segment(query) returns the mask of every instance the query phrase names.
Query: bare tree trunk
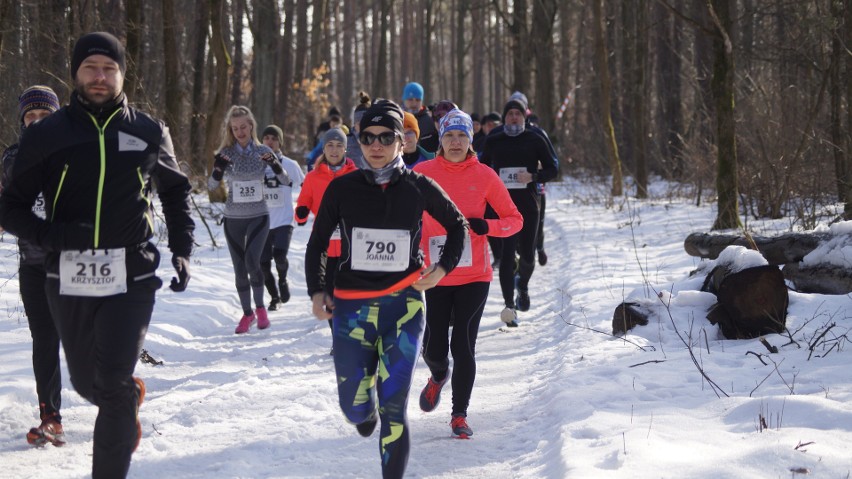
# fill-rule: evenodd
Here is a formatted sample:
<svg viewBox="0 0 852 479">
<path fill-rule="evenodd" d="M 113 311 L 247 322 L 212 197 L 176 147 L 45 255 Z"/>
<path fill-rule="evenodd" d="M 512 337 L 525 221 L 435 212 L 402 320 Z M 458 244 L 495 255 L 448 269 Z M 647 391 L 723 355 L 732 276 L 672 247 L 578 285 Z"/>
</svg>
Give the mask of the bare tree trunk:
<svg viewBox="0 0 852 479">
<path fill-rule="evenodd" d="M 380 0 L 379 13 L 380 17 L 380 21 L 378 33 L 379 37 L 378 42 L 378 52 L 376 56 L 376 65 L 373 88 L 373 92 L 386 92 L 388 87 L 387 82 L 387 51 L 388 47 L 387 43 L 388 27 L 389 29 L 388 17 L 392 4 L 392 0 Z"/>
<path fill-rule="evenodd" d="M 196 31 L 197 35 L 194 41 L 193 63 L 194 67 L 193 75 L 192 98 L 189 110 L 193 112 L 190 122 L 190 145 L 192 169 L 198 174 L 207 174 L 207 161 L 212 161 L 206 153 L 202 129 L 207 120 L 208 107 L 205 103 L 205 55 L 207 44 L 208 27 L 210 23 L 210 11 L 211 3 L 207 1 L 199 1 L 196 5 L 195 17 L 198 27 Z"/>
<path fill-rule="evenodd" d="M 736 143 L 736 127 L 734 113 L 734 54 L 730 36 L 732 21 L 736 14 L 733 0 L 709 0 L 708 7 L 715 24 L 714 47 L 714 64 L 712 86 L 716 112 L 717 154 L 717 175 L 716 179 L 718 212 L 712 230 L 739 228 L 741 225 L 738 208 L 738 167 Z"/>
<path fill-rule="evenodd" d="M 94 25 L 99 24 L 99 19 L 100 13 L 96 7 L 96 2 L 91 0 L 69 0 L 68 17 L 70 36 L 70 41 L 73 42 L 81 36 L 94 30 Z"/>
<path fill-rule="evenodd" d="M 367 25 L 367 17 L 368 11 L 366 2 L 360 3 L 360 17 L 361 34 L 360 51 L 356 51 L 356 58 L 360 60 L 358 63 L 359 67 L 358 70 L 359 75 L 355 82 L 368 90 L 372 84 L 371 78 L 372 72 L 372 65 L 369 60 L 372 58 L 371 47 L 371 32 Z M 376 92 L 371 92 L 372 97 L 376 98 Z"/>
<path fill-rule="evenodd" d="M 7 28 L 7 26 L 11 24 L 12 0 L 0 0 L 0 27 L 0 50 L 0 56 L 2 56 L 3 48 L 3 42 Z"/>
<path fill-rule="evenodd" d="M 461 106 L 465 105 L 465 91 L 466 63 L 465 59 L 467 50 L 464 32 L 465 19 L 470 9 L 470 0 L 458 0 L 454 31 L 455 37 L 454 48 L 455 72 L 455 80 L 451 97 L 457 105 Z M 470 111 L 469 107 L 466 108 Z"/>
<path fill-rule="evenodd" d="M 654 39 L 657 62 L 657 91 L 660 112 L 659 116 L 662 133 L 662 141 L 661 150 L 664 156 L 663 163 L 671 173 L 672 177 L 681 180 L 684 169 L 681 138 L 682 132 L 682 123 L 681 76 L 682 62 L 679 49 L 681 42 L 680 28 L 675 20 L 665 11 L 665 7 L 655 3 L 655 24 L 659 26 L 654 29 L 655 35 Z"/>
<path fill-rule="evenodd" d="M 56 18 L 61 18 L 64 13 L 64 7 L 61 3 L 44 0 L 39 0 L 34 13 L 38 17 L 37 24 L 24 26 L 29 30 L 29 35 L 34 38 L 34 47 L 25 51 L 25 56 L 37 70 L 23 80 L 26 86 L 37 83 L 53 87 L 57 92 L 61 92 L 66 76 L 69 55 L 66 46 L 67 31 L 63 28 L 68 26 L 63 22 L 56 22 Z M 6 29 L 8 24 L 1 24 L 0 29 Z"/>
<path fill-rule="evenodd" d="M 423 0 L 424 7 L 421 10 L 422 19 L 421 34 L 421 60 L 419 63 L 422 67 L 422 74 L 419 80 L 426 92 L 423 101 L 427 102 L 428 95 L 434 95 L 432 88 L 431 76 L 432 56 L 432 45 L 434 29 L 433 17 L 434 9 L 434 0 Z"/>
<path fill-rule="evenodd" d="M 648 4 L 644 2 L 636 2 L 633 7 L 635 17 L 633 21 L 634 63 L 635 70 L 633 75 L 635 84 L 631 86 L 633 93 L 633 134 L 636 171 L 636 181 L 637 189 L 636 194 L 638 198 L 648 198 L 647 132 L 648 116 L 648 108 L 646 72 L 648 41 L 648 29 L 647 14 Z"/>
<path fill-rule="evenodd" d="M 180 70 L 180 53 L 176 39 L 177 19 L 173 1 L 168 0 L 161 0 L 163 12 L 163 62 L 165 73 L 164 87 L 165 91 L 165 120 L 171 131 L 175 149 L 175 153 L 178 159 L 183 159 L 187 158 L 185 135 L 183 134 L 182 101 L 181 93 L 182 89 Z"/>
<path fill-rule="evenodd" d="M 309 69 L 312 70 L 319 67 L 325 62 L 329 59 L 323 55 L 323 44 L 327 41 L 326 34 L 325 24 L 328 8 L 328 0 L 313 0 L 313 11 L 310 44 L 310 50 Z M 309 71 L 307 75 L 312 76 L 312 71 Z"/>
<path fill-rule="evenodd" d="M 611 113 L 610 90 L 611 86 L 605 42 L 605 20 L 602 14 L 604 0 L 593 0 L 592 4 L 593 14 L 593 22 L 595 38 L 595 51 L 597 75 L 599 79 L 601 92 L 600 97 L 602 127 L 606 137 L 605 144 L 612 177 L 611 196 L 615 197 L 623 195 L 623 185 L 622 172 Z"/>
<path fill-rule="evenodd" d="M 221 140 L 220 136 L 227 107 L 231 62 L 231 58 L 226 48 L 224 36 L 223 16 L 224 10 L 224 0 L 210 0 L 210 17 L 211 29 L 210 48 L 215 58 L 215 77 L 211 83 L 213 99 L 206 122 L 205 141 L 203 156 L 208 162 L 208 171 L 212 171 L 213 154 Z M 222 200 L 222 191 L 216 190 L 220 193 L 211 192 L 211 200 Z"/>
<path fill-rule="evenodd" d="M 309 77 L 309 73 L 307 68 L 308 40 L 308 29 L 307 25 L 308 7 L 308 0 L 298 0 L 296 11 L 296 26 L 297 34 L 293 82 L 299 82 L 304 79 Z"/>
<path fill-rule="evenodd" d="M 536 68 L 535 81 L 535 110 L 539 112 L 540 125 L 545 131 L 552 132 L 554 127 L 555 99 L 556 98 L 554 76 L 554 29 L 556 16 L 558 12 L 558 5 L 556 0 L 538 0 L 534 2 L 530 44 L 535 46 L 532 50 Z"/>
<path fill-rule="evenodd" d="M 356 47 L 355 35 L 357 24 L 354 7 L 351 2 L 344 2 L 343 23 L 344 29 L 339 36 L 341 36 L 347 40 L 341 43 L 341 72 L 339 86 L 339 94 L 346 109 L 343 113 L 348 116 L 353 107 L 353 94 L 356 89 L 354 82 L 353 67 L 353 62 L 355 59 L 355 45 Z"/>
<path fill-rule="evenodd" d="M 125 26 L 127 34 L 126 39 L 127 72 L 125 76 L 124 89 L 130 101 L 141 101 L 139 78 L 139 66 L 142 60 L 141 36 L 142 32 L 142 10 L 143 6 L 141 0 L 126 0 L 126 19 Z"/>
<path fill-rule="evenodd" d="M 846 91 L 847 114 L 845 146 L 846 144 L 846 189 L 844 211 L 844 219 L 848 220 L 852 220 L 852 80 L 852 60 L 849 55 L 845 55 L 845 65 Z M 846 46 L 852 45 L 852 7 L 847 3 L 845 7 L 845 32 L 844 37 Z"/>
<path fill-rule="evenodd" d="M 397 32 L 397 28 L 389 28 L 388 34 L 389 36 L 389 63 L 387 68 L 389 87 L 388 87 L 391 92 L 395 87 L 403 84 L 401 77 L 401 70 L 399 54 L 399 38 Z M 396 15 L 396 9 L 390 7 L 389 14 L 389 25 L 397 25 L 398 21 Z"/>
<path fill-rule="evenodd" d="M 277 68 L 275 50 L 279 40 L 278 10 L 275 0 L 255 0 L 253 11 L 257 28 L 254 38 L 254 47 L 253 56 L 255 84 L 253 90 L 254 101 L 252 110 L 260 128 L 273 122 L 273 110 Z"/>
<path fill-rule="evenodd" d="M 528 93 L 528 88 L 530 84 L 530 70 L 527 63 L 523 60 L 529 58 L 527 51 L 529 44 L 528 39 L 527 16 L 528 5 L 526 0 L 514 0 L 513 4 L 512 21 L 509 28 L 513 40 L 512 47 L 512 90 Z"/>
<path fill-rule="evenodd" d="M 483 13 L 484 6 L 475 6 L 471 8 L 472 48 L 470 64 L 472 65 L 472 86 L 473 100 L 471 110 L 484 116 L 488 111 L 485 107 L 485 95 L 487 88 L 487 84 L 485 78 L 485 65 L 487 65 L 487 60 L 484 52 L 486 27 L 483 23 L 486 17 Z"/>
<path fill-rule="evenodd" d="M 231 87 L 229 105 L 247 105 L 247 101 L 246 92 L 243 91 L 243 75 L 245 71 L 245 60 L 243 52 L 243 35 L 244 31 L 243 22 L 244 11 L 241 2 L 236 1 L 231 4 L 232 8 L 233 42 L 233 51 L 231 76 L 230 87 Z M 227 48 L 227 38 L 223 33 L 223 39 Z"/>
<path fill-rule="evenodd" d="M 278 124 L 284 132 L 288 132 L 287 125 L 290 116 L 287 115 L 291 90 L 294 80 L 293 76 L 294 68 L 293 64 L 294 34 L 293 36 L 295 0 L 285 0 L 284 5 L 284 34 L 279 51 L 281 54 L 281 68 L 278 86 L 278 91 L 279 95 L 275 111 L 275 116 L 278 120 Z M 285 145 L 281 145 L 283 150 Z"/>
<path fill-rule="evenodd" d="M 832 99 L 830 103 L 830 129 L 833 146 L 832 148 L 834 156 L 837 192 L 839 201 L 848 204 L 852 199 L 847 196 L 849 189 L 849 171 L 850 166 L 847 161 L 848 152 L 844 152 L 843 146 L 846 140 L 843 130 L 842 106 L 844 93 L 842 84 L 852 82 L 852 77 L 843 77 L 845 49 L 842 43 L 842 32 L 840 27 L 843 23 L 843 12 L 839 2 L 831 2 L 831 13 L 838 26 L 832 37 L 831 44 L 831 80 L 830 95 Z M 847 3 L 846 10 L 852 8 Z M 847 105 L 848 109 L 852 110 L 852 105 Z"/>
</svg>

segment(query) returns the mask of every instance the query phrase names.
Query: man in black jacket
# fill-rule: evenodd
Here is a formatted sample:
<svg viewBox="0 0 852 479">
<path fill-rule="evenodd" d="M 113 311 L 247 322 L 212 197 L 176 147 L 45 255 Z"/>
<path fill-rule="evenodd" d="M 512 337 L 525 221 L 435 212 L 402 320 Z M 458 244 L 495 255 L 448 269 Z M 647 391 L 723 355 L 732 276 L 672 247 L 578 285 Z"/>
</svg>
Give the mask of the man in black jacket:
<svg viewBox="0 0 852 479">
<path fill-rule="evenodd" d="M 163 123 L 130 107 L 122 90 L 125 71 L 124 46 L 109 33 L 98 32 L 85 35 L 76 42 L 70 67 L 75 86 L 69 105 L 23 131 L 12 179 L 0 197 L 0 223 L 8 231 L 47 250 L 45 291 L 65 352 L 72 383 L 76 391 L 99 408 L 94 430 L 92 478 L 121 478 L 127 475 L 132 455 L 142 435 L 137 411 L 145 395 L 144 382 L 132 376 L 153 310 L 155 293 L 163 284 L 156 274 L 160 254 L 150 240 L 154 233 L 151 197 L 156 186 L 168 230 L 168 244 L 177 274 L 170 285 L 173 291 L 184 291 L 189 280 L 188 259 L 192 249 L 194 225 L 189 212 L 189 182 L 176 163 L 168 130 Z M 40 192 L 44 194 L 46 219 L 36 217 L 31 208 Z"/>
<path fill-rule="evenodd" d="M 495 169 L 508 189 L 513 201 L 524 218 L 523 228 L 520 232 L 502 241 L 501 267 L 499 275 L 505 307 L 501 314 L 501 320 L 511 326 L 517 326 L 517 310 L 526 311 L 530 309 L 529 282 L 534 270 L 536 247 L 536 237 L 539 223 L 540 195 L 537 184 L 547 182 L 557 177 L 558 169 L 555 157 L 544 138 L 526 126 L 527 105 L 522 99 L 512 98 L 505 105 L 503 115 L 503 127 L 501 131 L 493 130 L 486 138 L 480 160 Z M 514 262 L 516 249 L 520 255 L 517 278 L 511 266 Z M 517 288 L 517 296 L 512 295 Z"/>
</svg>

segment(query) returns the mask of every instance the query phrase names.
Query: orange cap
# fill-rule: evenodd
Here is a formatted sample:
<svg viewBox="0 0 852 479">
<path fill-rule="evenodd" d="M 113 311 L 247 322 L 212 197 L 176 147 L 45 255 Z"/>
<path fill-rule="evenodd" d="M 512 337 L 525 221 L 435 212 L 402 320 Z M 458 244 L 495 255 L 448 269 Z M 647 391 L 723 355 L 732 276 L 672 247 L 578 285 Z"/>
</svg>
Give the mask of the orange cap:
<svg viewBox="0 0 852 479">
<path fill-rule="evenodd" d="M 413 130 L 415 133 L 417 138 L 419 139 L 420 133 L 418 121 L 414 115 L 408 112 L 404 112 L 404 119 L 403 124 L 404 130 Z"/>
</svg>

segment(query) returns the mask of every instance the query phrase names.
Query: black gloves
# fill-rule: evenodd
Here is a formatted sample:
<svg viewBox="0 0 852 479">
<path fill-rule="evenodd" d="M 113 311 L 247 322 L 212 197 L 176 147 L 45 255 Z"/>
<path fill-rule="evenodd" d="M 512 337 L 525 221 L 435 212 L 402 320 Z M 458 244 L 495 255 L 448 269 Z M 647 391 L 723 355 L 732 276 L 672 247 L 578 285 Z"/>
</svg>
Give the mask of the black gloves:
<svg viewBox="0 0 852 479">
<path fill-rule="evenodd" d="M 189 266 L 189 261 L 188 257 L 175 254 L 172 258 L 172 262 L 177 274 L 177 278 L 173 277 L 169 286 L 172 291 L 179 292 L 184 292 L 190 279 Z"/>
<path fill-rule="evenodd" d="M 489 229 L 488 223 L 484 219 L 478 218 L 468 218 L 467 220 L 470 226 L 470 229 L 475 233 L 479 235 L 485 235 L 488 233 Z"/>
<path fill-rule="evenodd" d="M 224 170 L 231 164 L 230 159 L 223 155 L 218 152 L 214 157 L 213 171 L 211 175 L 213 179 L 217 181 L 221 181 L 223 176 Z"/>
<path fill-rule="evenodd" d="M 271 153 L 267 153 L 261 156 L 261 160 L 271 167 L 272 171 L 277 175 L 283 174 L 283 169 L 281 165 L 278 161 L 275 155 Z"/>
<path fill-rule="evenodd" d="M 304 226 L 306 223 L 308 215 L 310 211 L 308 207 L 303 205 L 304 206 L 298 206 L 295 211 L 297 223 L 300 226 Z"/>
</svg>

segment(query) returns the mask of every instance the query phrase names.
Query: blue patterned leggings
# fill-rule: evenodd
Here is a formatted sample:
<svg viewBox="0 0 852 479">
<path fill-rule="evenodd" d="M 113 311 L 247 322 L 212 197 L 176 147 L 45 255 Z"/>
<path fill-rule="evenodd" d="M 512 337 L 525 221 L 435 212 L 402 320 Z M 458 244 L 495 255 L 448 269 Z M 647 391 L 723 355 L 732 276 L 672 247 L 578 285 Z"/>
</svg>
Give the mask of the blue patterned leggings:
<svg viewBox="0 0 852 479">
<path fill-rule="evenodd" d="M 376 298 L 349 300 L 335 298 L 333 329 L 334 362 L 338 383 L 339 403 L 347 419 L 356 424 L 366 421 L 377 407 L 381 421 L 380 440 L 383 478 L 402 478 L 408 461 L 410 445 L 406 407 L 415 364 L 420 351 L 424 322 L 422 293 L 409 287 L 386 296 Z"/>
</svg>

